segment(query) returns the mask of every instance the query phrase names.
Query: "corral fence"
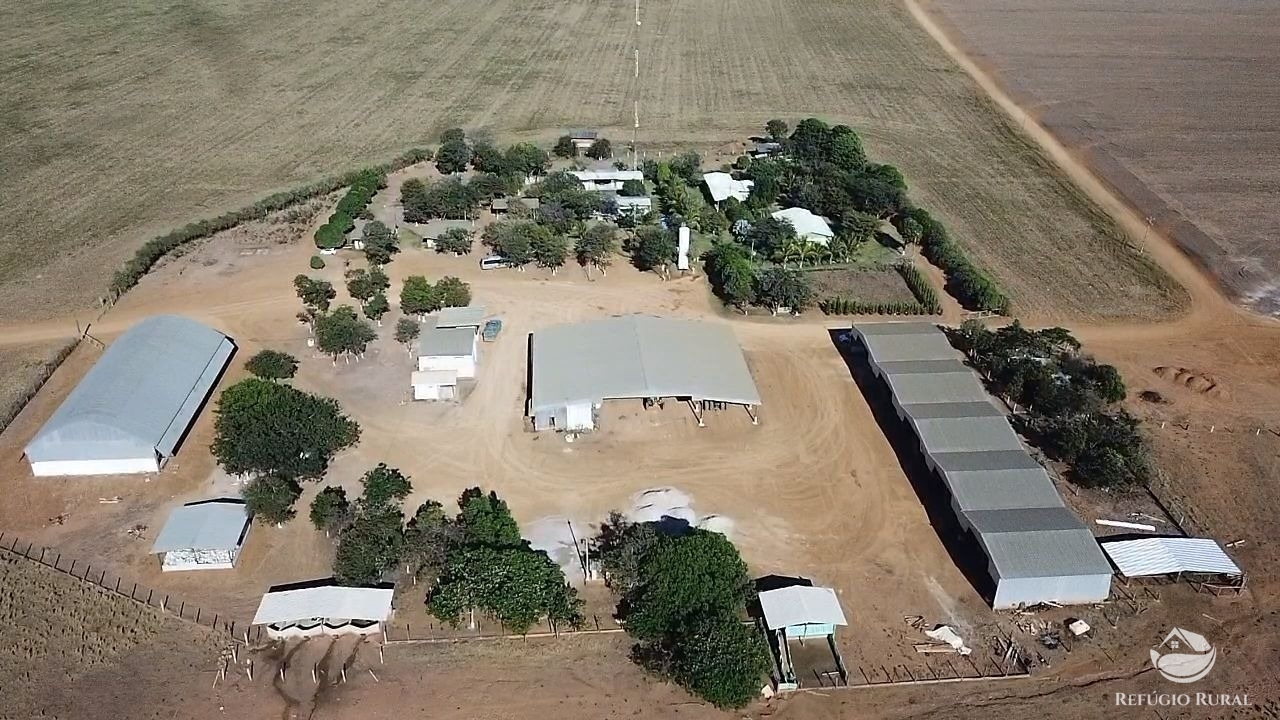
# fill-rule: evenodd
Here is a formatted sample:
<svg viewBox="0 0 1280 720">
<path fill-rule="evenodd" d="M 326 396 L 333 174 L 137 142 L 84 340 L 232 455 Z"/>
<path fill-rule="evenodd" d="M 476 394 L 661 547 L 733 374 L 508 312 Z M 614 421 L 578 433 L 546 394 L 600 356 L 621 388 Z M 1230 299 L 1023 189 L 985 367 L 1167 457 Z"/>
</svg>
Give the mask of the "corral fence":
<svg viewBox="0 0 1280 720">
<path fill-rule="evenodd" d="M 587 617 L 584 627 L 578 629 L 562 626 L 546 621 L 524 633 L 516 633 L 498 621 L 477 617 L 474 629 L 464 625 L 458 627 L 434 622 L 397 622 L 384 624 L 383 632 L 384 642 L 390 644 L 413 643 L 447 643 L 475 640 L 530 639 L 617 634 L 625 631 L 612 617 L 593 614 Z"/>
<path fill-rule="evenodd" d="M 225 634 L 232 640 L 245 644 L 261 642 L 264 634 L 261 626 L 255 626 L 197 606 L 169 593 L 134 582 L 89 563 L 66 557 L 55 549 L 37 546 L 11 534 L 0 532 L 0 552 L 21 557 L 82 581 L 90 583 L 118 596 L 126 598 L 143 606 Z"/>
</svg>

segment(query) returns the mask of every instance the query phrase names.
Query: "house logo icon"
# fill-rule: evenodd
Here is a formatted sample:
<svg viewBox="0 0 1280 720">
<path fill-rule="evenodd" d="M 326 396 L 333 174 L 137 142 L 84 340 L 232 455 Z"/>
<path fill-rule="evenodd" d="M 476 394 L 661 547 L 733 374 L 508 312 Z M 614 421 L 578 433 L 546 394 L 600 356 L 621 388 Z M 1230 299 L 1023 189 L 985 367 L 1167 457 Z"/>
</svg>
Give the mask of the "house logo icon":
<svg viewBox="0 0 1280 720">
<path fill-rule="evenodd" d="M 1204 636 L 1175 627 L 1166 636 L 1161 644 L 1150 651 L 1153 665 L 1165 679 L 1177 683 L 1192 683 L 1205 677 L 1212 669 L 1216 660 L 1216 649 Z"/>
</svg>

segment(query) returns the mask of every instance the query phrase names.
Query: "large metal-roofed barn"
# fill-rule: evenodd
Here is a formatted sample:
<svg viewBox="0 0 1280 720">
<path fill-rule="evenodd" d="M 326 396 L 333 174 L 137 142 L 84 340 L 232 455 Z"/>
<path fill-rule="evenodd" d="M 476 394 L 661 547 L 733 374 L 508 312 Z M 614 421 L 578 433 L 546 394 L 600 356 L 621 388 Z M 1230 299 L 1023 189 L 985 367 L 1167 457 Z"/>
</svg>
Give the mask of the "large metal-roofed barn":
<svg viewBox="0 0 1280 720">
<path fill-rule="evenodd" d="M 940 479 L 959 524 L 971 533 L 987 560 L 987 572 L 994 585 L 992 604 L 998 609 L 1045 602 L 1082 603 L 1102 601 L 1110 594 L 1111 568 L 1089 529 L 1067 509 L 1046 471 L 1027 451 L 1001 411 L 991 401 L 977 375 L 960 360 L 961 356 L 948 342 L 944 333 L 933 324 L 915 322 L 858 325 L 850 333 L 865 348 L 872 373 L 888 386 L 895 412 L 917 439 L 927 467 Z"/>
<path fill-rule="evenodd" d="M 599 320 L 551 327 L 532 333 L 530 344 L 531 384 L 528 413 L 536 429 L 589 430 L 595 427 L 595 414 L 605 400 L 674 398 L 688 401 L 701 425 L 707 403 L 743 405 L 755 421 L 755 410 L 762 401 L 734 334 L 727 325 L 640 315 L 629 315 Z"/>
<path fill-rule="evenodd" d="M 33 472 L 36 476 L 93 475 L 157 472 L 174 452 L 235 351 L 234 343 L 223 334 L 197 322 L 170 314 L 146 318 L 116 339 L 24 449 Z"/>
</svg>

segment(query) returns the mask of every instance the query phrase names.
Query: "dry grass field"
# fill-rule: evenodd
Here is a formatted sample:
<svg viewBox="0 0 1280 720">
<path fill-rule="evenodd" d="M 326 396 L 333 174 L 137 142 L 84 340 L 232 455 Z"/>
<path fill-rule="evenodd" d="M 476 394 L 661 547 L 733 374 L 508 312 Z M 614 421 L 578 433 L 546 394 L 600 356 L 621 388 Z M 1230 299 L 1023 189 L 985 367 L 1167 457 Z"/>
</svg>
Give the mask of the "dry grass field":
<svg viewBox="0 0 1280 720">
<path fill-rule="evenodd" d="M 1280 70 L 1280 5 L 1273 2 L 1225 0 L 1139 0 L 1113 4 L 1082 0 L 928 0 L 969 54 L 996 72 L 1010 92 L 1113 187 L 1175 240 L 1237 297 L 1264 313 L 1280 311 L 1280 254 L 1274 242 L 1274 198 L 1280 191 L 1280 144 L 1275 140 L 1274 118 L 1280 110 L 1280 86 L 1273 79 Z"/>
<path fill-rule="evenodd" d="M 68 352 L 73 340 L 55 340 L 31 345 L 21 345 L 0 347 L 0 430 L 4 429 Z"/>
<path fill-rule="evenodd" d="M 92 306 L 112 271 L 143 239 L 174 226 L 239 205 L 266 193 L 432 140 L 445 126 L 489 127 L 503 140 L 552 137 L 570 126 L 598 126 L 622 140 L 630 131 L 633 95 L 640 100 L 641 141 L 652 148 L 684 143 L 714 148 L 757 129 L 771 116 L 818 115 L 857 126 L 877 158 L 901 166 L 918 200 L 936 211 L 1007 288 L 1019 313 L 1052 317 L 1162 316 L 1182 306 L 1185 297 L 1126 247 L 1114 225 L 1092 206 L 989 103 L 894 0 L 850 4 L 835 0 L 645 1 L 639 28 L 630 3 L 534 0 L 349 3 L 330 0 L 268 3 L 216 0 L 160 6 L 62 0 L 13 6 L 0 56 L 0 153 L 7 159 L 0 180 L 0 212 L 23 221 L 0 234 L 0 322 L 64 315 Z M 633 79 L 632 46 L 641 51 L 641 77 Z"/>
</svg>

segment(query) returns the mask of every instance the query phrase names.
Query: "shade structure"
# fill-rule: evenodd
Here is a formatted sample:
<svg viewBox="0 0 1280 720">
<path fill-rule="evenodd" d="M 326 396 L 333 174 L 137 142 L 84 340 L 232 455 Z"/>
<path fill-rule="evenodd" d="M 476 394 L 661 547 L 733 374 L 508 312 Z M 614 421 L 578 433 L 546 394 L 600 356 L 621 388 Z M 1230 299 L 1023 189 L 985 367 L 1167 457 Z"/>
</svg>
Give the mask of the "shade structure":
<svg viewBox="0 0 1280 720">
<path fill-rule="evenodd" d="M 1101 546 L 1123 577 L 1140 577 L 1187 573 L 1212 574 L 1232 576 L 1243 575 L 1242 571 L 1216 540 L 1205 538 L 1162 537 L 1127 540 L 1104 541 Z"/>
<path fill-rule="evenodd" d="M 835 591 L 831 588 L 796 585 L 762 592 L 758 595 L 767 628 L 775 630 L 792 626 L 813 624 L 828 625 L 848 625 Z"/>
<path fill-rule="evenodd" d="M 394 590 L 390 588 L 367 588 L 321 585 L 321 586 L 271 591 L 264 595 L 253 620 L 253 624 L 293 623 L 308 620 L 352 620 L 381 622 L 390 617 Z"/>
</svg>

